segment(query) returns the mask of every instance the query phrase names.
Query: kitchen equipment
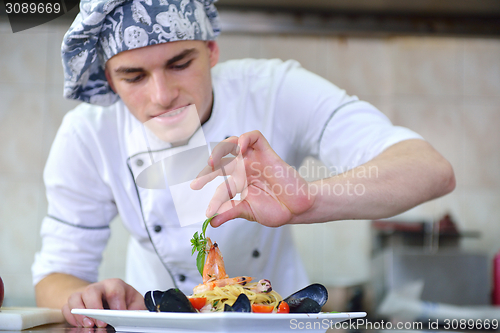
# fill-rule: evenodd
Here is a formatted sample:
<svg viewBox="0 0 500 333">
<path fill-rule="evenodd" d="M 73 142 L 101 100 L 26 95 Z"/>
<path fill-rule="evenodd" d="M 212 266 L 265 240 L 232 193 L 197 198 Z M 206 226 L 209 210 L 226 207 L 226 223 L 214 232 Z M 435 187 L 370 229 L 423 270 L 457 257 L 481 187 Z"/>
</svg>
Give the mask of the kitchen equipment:
<svg viewBox="0 0 500 333">
<path fill-rule="evenodd" d="M 397 218 L 372 222 L 373 240 L 371 283 L 375 298 L 375 304 L 379 305 L 383 298 L 390 292 L 396 290 L 406 284 L 416 281 L 422 281 L 424 285 L 422 293 L 422 301 L 467 306 L 490 305 L 491 284 L 489 270 L 490 261 L 485 253 L 466 253 L 460 249 L 460 240 L 465 237 L 472 238 L 477 238 L 481 235 L 475 231 L 459 230 L 450 215 L 447 214 L 437 221 L 428 220 L 406 221 Z"/>
</svg>

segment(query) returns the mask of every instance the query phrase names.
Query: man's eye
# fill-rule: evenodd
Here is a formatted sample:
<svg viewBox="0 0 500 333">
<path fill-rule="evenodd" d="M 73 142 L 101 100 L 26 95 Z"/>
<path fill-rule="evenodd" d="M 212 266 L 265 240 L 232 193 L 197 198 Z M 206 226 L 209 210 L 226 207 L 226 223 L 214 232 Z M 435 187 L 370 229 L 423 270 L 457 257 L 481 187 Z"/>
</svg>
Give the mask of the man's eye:
<svg viewBox="0 0 500 333">
<path fill-rule="evenodd" d="M 181 70 L 186 68 L 191 64 L 192 60 L 190 60 L 185 63 L 176 65 L 172 65 L 171 68 L 175 70 Z"/>
<path fill-rule="evenodd" d="M 142 74 L 131 78 L 125 78 L 124 81 L 128 83 L 135 83 L 140 81 L 144 77 Z"/>
</svg>

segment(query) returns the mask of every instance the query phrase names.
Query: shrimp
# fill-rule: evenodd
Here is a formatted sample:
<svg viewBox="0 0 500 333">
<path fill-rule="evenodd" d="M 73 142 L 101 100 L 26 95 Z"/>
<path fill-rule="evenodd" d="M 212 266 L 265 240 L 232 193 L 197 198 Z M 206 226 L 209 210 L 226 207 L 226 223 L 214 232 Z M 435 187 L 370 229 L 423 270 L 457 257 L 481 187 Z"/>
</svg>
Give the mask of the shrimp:
<svg viewBox="0 0 500 333">
<path fill-rule="evenodd" d="M 203 284 L 211 280 L 216 280 L 228 278 L 228 276 L 226 273 L 222 255 L 219 248 L 217 243 L 212 244 L 211 238 L 207 237 L 207 243 L 206 248 L 208 253 L 207 254 L 203 271 Z"/>
<path fill-rule="evenodd" d="M 193 289 L 193 293 L 196 294 L 207 291 L 212 290 L 216 287 L 223 287 L 228 285 L 237 284 L 244 285 L 253 278 L 244 276 L 229 278 L 226 272 L 222 255 L 218 247 L 217 243 L 212 243 L 211 239 L 207 236 L 207 255 L 203 271 L 203 283 L 198 285 Z"/>
</svg>

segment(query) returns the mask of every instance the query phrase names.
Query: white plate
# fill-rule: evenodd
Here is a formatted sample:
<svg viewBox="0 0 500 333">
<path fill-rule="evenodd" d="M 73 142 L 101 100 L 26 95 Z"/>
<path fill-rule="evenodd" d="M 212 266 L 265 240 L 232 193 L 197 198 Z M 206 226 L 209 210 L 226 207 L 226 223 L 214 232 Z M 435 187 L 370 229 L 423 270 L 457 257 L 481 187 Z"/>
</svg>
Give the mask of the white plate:
<svg viewBox="0 0 500 333">
<path fill-rule="evenodd" d="M 312 332 L 324 332 L 330 328 L 334 328 L 335 323 L 351 319 L 366 317 L 366 312 L 338 313 L 298 314 L 268 314 L 246 313 L 226 313 L 222 312 L 214 313 L 159 313 L 146 311 L 120 310 L 73 309 L 71 313 L 83 315 L 103 321 L 114 327 L 117 332 L 202 332 L 286 332 L 306 330 Z"/>
</svg>

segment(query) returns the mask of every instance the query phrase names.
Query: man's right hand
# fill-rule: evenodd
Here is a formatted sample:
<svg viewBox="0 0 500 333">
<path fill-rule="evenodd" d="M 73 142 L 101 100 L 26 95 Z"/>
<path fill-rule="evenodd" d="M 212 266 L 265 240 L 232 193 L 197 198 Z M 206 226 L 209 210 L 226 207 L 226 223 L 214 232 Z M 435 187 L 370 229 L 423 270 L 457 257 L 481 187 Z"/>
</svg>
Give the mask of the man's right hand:
<svg viewBox="0 0 500 333">
<path fill-rule="evenodd" d="M 76 308 L 83 309 L 87 308 L 94 309 L 135 310 L 146 310 L 145 306 L 143 296 L 131 286 L 127 284 L 121 279 L 109 279 L 91 284 L 87 282 L 70 275 L 57 273 L 48 276 L 38 283 L 36 287 L 37 302 L 38 306 L 42 306 L 54 308 L 62 308 L 62 312 L 66 320 L 73 326 L 88 327 L 106 327 L 107 323 L 84 316 L 71 314 L 71 310 Z M 50 294 L 50 297 L 44 297 Z"/>
</svg>

